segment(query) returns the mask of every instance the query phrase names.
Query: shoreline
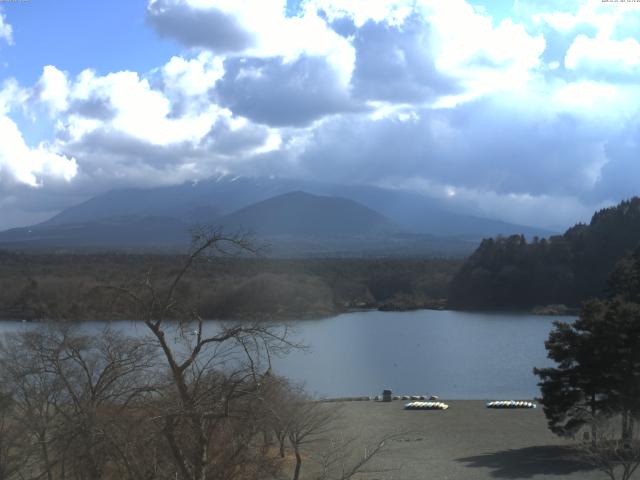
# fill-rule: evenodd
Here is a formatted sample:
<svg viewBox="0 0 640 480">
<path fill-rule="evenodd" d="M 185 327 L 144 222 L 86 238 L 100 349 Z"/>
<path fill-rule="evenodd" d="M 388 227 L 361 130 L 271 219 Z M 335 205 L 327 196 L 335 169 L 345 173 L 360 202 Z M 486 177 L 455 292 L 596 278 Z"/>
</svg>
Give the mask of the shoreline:
<svg viewBox="0 0 640 480">
<path fill-rule="evenodd" d="M 363 308 L 352 308 L 337 310 L 331 313 L 323 312 L 308 312 L 299 315 L 273 316 L 264 316 L 258 321 L 273 322 L 287 322 L 323 320 L 345 314 L 368 312 L 414 312 L 426 310 L 431 311 L 445 311 L 471 313 L 528 315 L 544 317 L 552 316 L 565 317 L 575 317 L 579 315 L 579 309 L 571 308 L 561 312 L 552 310 L 536 311 L 538 307 L 531 309 L 524 310 L 504 309 L 471 309 L 421 306 L 414 308 L 385 308 L 381 307 Z M 43 323 L 56 320 L 29 318 L 19 318 L 19 316 L 0 313 L 0 322 Z M 81 323 L 89 321 L 143 321 L 140 319 L 113 318 L 111 319 L 93 319 L 71 320 L 73 322 Z M 255 317 L 240 317 L 223 319 L 215 318 L 207 318 L 206 321 L 256 321 Z"/>
</svg>

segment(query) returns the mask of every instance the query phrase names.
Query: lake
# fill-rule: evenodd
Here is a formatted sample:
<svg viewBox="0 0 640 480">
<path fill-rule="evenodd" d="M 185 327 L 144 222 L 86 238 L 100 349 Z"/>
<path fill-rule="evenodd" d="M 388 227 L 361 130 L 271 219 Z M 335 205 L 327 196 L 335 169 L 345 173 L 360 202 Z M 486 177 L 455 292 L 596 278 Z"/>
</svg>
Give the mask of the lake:
<svg viewBox="0 0 640 480">
<path fill-rule="evenodd" d="M 545 317 L 526 314 L 502 313 L 475 313 L 452 311 L 421 310 L 408 312 L 384 312 L 372 311 L 345 314 L 323 320 L 306 322 L 300 325 L 298 336 L 311 345 L 311 352 L 294 352 L 284 359 L 275 362 L 276 370 L 293 379 L 306 380 L 307 389 L 326 396 L 378 395 L 384 387 L 401 394 L 435 394 L 447 399 L 532 398 L 539 395 L 536 378 L 532 373 L 532 367 L 552 365 L 551 361 L 547 359 L 544 344 L 554 320 L 572 321 L 571 317 Z"/>
<path fill-rule="evenodd" d="M 540 394 L 531 368 L 552 365 L 546 357 L 544 344 L 554 320 L 573 321 L 572 317 L 547 317 L 516 313 L 481 313 L 450 311 L 421 310 L 408 312 L 385 312 L 371 311 L 350 313 L 319 320 L 307 320 L 296 323 L 295 338 L 310 347 L 304 351 L 294 351 L 286 357 L 274 359 L 274 372 L 304 383 L 308 391 L 329 397 L 376 395 L 386 388 L 400 394 L 435 394 L 448 399 L 530 399 Z M 145 326 L 132 322 L 117 322 L 118 327 L 137 335 L 145 332 Z M 0 332 L 13 331 L 23 328 L 33 328 L 35 324 L 5 322 L 0 325 Z M 86 328 L 98 330 L 104 324 L 90 321 Z"/>
</svg>

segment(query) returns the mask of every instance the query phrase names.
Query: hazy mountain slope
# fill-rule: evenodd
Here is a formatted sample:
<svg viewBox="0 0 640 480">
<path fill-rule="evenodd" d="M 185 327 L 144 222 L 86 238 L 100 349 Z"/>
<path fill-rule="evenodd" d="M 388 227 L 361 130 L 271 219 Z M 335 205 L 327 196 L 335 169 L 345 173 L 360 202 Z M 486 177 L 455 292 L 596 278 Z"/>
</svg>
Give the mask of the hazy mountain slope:
<svg viewBox="0 0 640 480">
<path fill-rule="evenodd" d="M 140 249 L 173 248 L 177 246 L 185 247 L 190 240 L 189 225 L 171 217 L 158 217 L 129 215 L 84 222 L 78 222 L 61 225 L 43 225 L 26 228 L 13 229 L 0 233 L 0 248 L 34 248 L 39 249 L 60 248 L 89 249 L 96 248 L 101 249 L 108 248 L 112 249 L 129 248 Z"/>
<path fill-rule="evenodd" d="M 42 224 L 57 225 L 123 215 L 158 216 L 172 216 L 186 220 L 211 221 L 218 217 L 254 203 L 295 189 L 286 181 L 276 181 L 264 178 L 240 178 L 217 177 L 197 182 L 188 182 L 180 185 L 159 187 L 147 189 L 126 189 L 114 190 L 97 196 L 63 211 Z"/>
<path fill-rule="evenodd" d="M 265 235 L 320 236 L 343 236 L 385 234 L 400 231 L 399 227 L 379 213 L 351 200 L 335 197 L 319 196 L 298 191 L 280 195 L 246 207 L 219 219 L 220 224 L 232 229 L 247 229 Z"/>
<path fill-rule="evenodd" d="M 195 183 L 149 189 L 135 189 L 119 190 L 105 193 L 64 211 L 44 223 L 44 225 L 60 225 L 71 223 L 93 221 L 97 219 L 126 215 L 153 216 L 170 216 L 189 223 L 198 222 L 211 223 L 217 221 L 219 216 L 231 213 L 239 209 L 281 194 L 300 190 L 317 195 L 335 196 L 353 200 L 384 215 L 406 231 L 447 236 L 463 236 L 477 239 L 489 236 L 523 233 L 527 236 L 549 236 L 550 231 L 452 212 L 440 201 L 412 192 L 361 185 L 341 185 L 319 182 L 274 178 L 240 178 L 218 177 Z"/>
<path fill-rule="evenodd" d="M 519 234 L 521 233 L 528 237 L 553 235 L 552 231 L 529 226 L 513 224 L 497 220 L 482 218 L 453 211 L 441 201 L 413 192 L 362 185 L 349 186 L 339 185 L 324 185 L 324 189 L 320 188 L 317 192 L 312 189 L 306 190 L 316 193 L 339 196 L 351 199 L 381 213 L 391 219 L 406 230 L 411 232 L 447 236 L 462 236 L 480 239 L 489 236 Z"/>
<path fill-rule="evenodd" d="M 271 255 L 279 257 L 349 257 L 372 256 L 395 257 L 457 257 L 469 254 L 478 243 L 469 240 L 403 232 L 399 226 L 378 212 L 349 199 L 314 195 L 302 192 L 289 192 L 250 205 L 216 219 L 215 223 L 221 225 L 228 231 L 252 231 L 257 242 L 269 244 Z M 60 219 L 31 227 L 0 232 L 0 248 L 37 249 L 81 249 L 98 250 L 111 249 L 184 251 L 189 243 L 189 222 L 166 216 L 121 215 L 113 217 L 59 224 Z"/>
</svg>

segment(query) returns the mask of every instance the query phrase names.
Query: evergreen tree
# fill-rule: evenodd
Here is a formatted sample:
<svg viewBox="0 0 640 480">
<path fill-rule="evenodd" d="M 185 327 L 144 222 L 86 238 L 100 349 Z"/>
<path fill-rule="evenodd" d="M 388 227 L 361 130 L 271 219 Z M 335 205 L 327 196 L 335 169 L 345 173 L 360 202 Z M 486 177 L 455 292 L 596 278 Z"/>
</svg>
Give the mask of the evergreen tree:
<svg viewBox="0 0 640 480">
<path fill-rule="evenodd" d="M 473 254 L 469 257 L 451 282 L 449 294 L 450 306 L 466 308 L 530 308 L 541 305 L 560 304 L 576 306 L 586 299 L 604 296 L 607 292 L 607 279 L 613 271 L 617 261 L 640 244 L 640 197 L 636 197 L 595 213 L 589 225 L 578 224 L 559 235 L 529 243 L 520 235 L 484 240 Z M 627 284 L 629 290 L 636 292 L 635 302 L 640 302 L 640 273 L 636 273 L 635 280 L 628 276 L 629 272 L 640 271 L 633 263 L 640 263 L 640 253 L 633 259 L 627 259 L 628 265 L 620 267 L 620 281 L 613 280 L 618 290 Z"/>
<path fill-rule="evenodd" d="M 610 398 L 610 382 L 603 370 L 603 352 L 599 334 L 607 328 L 602 324 L 603 313 L 606 308 L 602 302 L 594 301 L 588 303 L 583 307 L 580 318 L 572 324 L 561 322 L 555 322 L 555 327 L 545 345 L 548 352 L 548 357 L 557 363 L 557 367 L 539 369 L 534 367 L 534 373 L 540 377 L 541 401 L 551 431 L 561 436 L 572 436 L 585 425 L 598 413 L 609 408 Z"/>
<path fill-rule="evenodd" d="M 597 415 L 619 416 L 621 420 L 621 440 L 632 438 L 635 421 L 640 420 L 640 303 L 636 303 L 640 296 L 637 280 L 640 276 L 640 248 L 631 256 L 622 260 L 611 278 L 612 294 L 606 301 L 593 300 L 584 304 L 579 318 L 572 324 L 557 322 L 546 343 L 549 358 L 557 362 L 557 367 L 534 369 L 534 373 L 540 377 L 541 401 L 551 430 L 558 435 L 572 435 L 587 424 L 595 425 L 593 420 Z"/>
</svg>

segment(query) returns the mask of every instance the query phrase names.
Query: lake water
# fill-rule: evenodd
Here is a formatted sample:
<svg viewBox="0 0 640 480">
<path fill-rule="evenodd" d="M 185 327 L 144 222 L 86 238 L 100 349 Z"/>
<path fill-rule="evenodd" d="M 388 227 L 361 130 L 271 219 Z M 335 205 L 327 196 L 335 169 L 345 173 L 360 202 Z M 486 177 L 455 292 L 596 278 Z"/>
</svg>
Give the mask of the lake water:
<svg viewBox="0 0 640 480">
<path fill-rule="evenodd" d="M 571 321 L 566 317 L 544 317 L 525 314 L 501 313 L 474 313 L 451 311 L 422 310 L 409 312 L 358 312 L 302 324 L 298 335 L 312 346 L 309 353 L 295 352 L 276 362 L 277 370 L 294 379 L 306 380 L 308 390 L 329 396 L 342 396 L 379 394 L 384 387 L 402 394 L 435 394 L 448 399 L 530 398 L 540 395 L 532 368 L 551 365 L 551 361 L 547 359 L 544 344 L 554 320 Z"/>
<path fill-rule="evenodd" d="M 387 388 L 401 394 L 434 394 L 450 399 L 530 399 L 539 395 L 536 378 L 532 373 L 532 368 L 550 365 L 544 346 L 554 320 L 572 321 L 571 317 L 546 317 L 514 313 L 479 313 L 448 311 L 422 310 L 409 312 L 384 312 L 372 311 L 343 314 L 330 318 L 296 323 L 295 338 L 310 347 L 304 351 L 294 351 L 286 357 L 274 359 L 274 372 L 305 383 L 308 391 L 330 397 L 374 395 Z M 118 326 L 133 334 L 145 333 L 144 325 L 128 322 L 117 322 Z M 0 323 L 0 332 L 33 327 L 38 324 Z M 99 330 L 103 324 L 91 321 L 86 328 Z"/>
</svg>

